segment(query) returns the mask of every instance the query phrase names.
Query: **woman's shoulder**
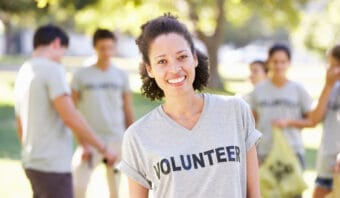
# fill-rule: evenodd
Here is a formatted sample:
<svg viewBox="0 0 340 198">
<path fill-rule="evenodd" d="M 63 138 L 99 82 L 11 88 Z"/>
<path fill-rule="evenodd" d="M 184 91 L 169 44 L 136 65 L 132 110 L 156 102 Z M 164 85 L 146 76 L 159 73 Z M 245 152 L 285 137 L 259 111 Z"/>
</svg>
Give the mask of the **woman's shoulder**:
<svg viewBox="0 0 340 198">
<path fill-rule="evenodd" d="M 299 89 L 304 89 L 304 88 L 303 84 L 297 81 L 292 80 L 288 80 L 288 85 Z"/>
<path fill-rule="evenodd" d="M 237 108 L 244 107 L 248 106 L 248 105 L 244 99 L 242 97 L 238 96 L 222 95 L 212 94 L 208 94 L 208 98 L 209 97 L 211 98 L 209 99 L 213 105 L 218 107 L 219 108 L 221 106 L 225 106 L 231 108 Z"/>
<path fill-rule="evenodd" d="M 292 91 L 293 89 L 298 91 L 299 92 L 304 91 L 302 92 L 306 92 L 306 89 L 302 83 L 296 81 L 290 80 L 288 82 L 288 86 L 291 87 Z"/>
</svg>

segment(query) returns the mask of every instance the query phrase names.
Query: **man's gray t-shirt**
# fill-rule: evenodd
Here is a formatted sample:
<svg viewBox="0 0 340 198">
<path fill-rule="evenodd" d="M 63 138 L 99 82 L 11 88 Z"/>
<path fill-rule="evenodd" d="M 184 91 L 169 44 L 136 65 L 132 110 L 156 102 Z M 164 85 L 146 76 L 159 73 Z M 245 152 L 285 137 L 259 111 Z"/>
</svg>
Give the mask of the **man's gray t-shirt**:
<svg viewBox="0 0 340 198">
<path fill-rule="evenodd" d="M 339 152 L 340 154 L 340 82 L 337 82 L 334 86 L 330 95 L 328 102 L 328 104 L 323 123 L 323 133 L 320 148 L 318 152 L 317 163 L 317 172 L 319 177 L 326 178 L 333 178 L 333 168 L 336 163 L 336 157 Z"/>
<path fill-rule="evenodd" d="M 25 62 L 18 72 L 14 90 L 15 98 L 15 108 L 16 116 L 20 117 L 22 124 L 23 137 L 22 152 L 22 160 L 24 168 L 37 170 L 39 171 L 65 173 L 71 171 L 71 161 L 73 152 L 72 143 L 72 135 L 57 112 L 53 105 L 53 100 L 65 94 L 70 95 L 70 90 L 65 77 L 65 72 L 61 65 L 45 58 L 37 57 Z"/>
<path fill-rule="evenodd" d="M 266 80 L 266 81 L 259 83 L 249 95 L 246 100 L 250 105 L 252 110 L 255 110 L 257 114 L 257 129 L 263 133 L 262 141 L 258 145 L 258 153 L 261 158 L 267 156 L 271 149 L 273 141 L 272 138 L 272 121 L 276 119 L 300 119 L 311 110 L 311 98 L 305 89 L 299 84 L 289 80 L 283 87 L 279 88 L 272 84 L 271 80 Z M 301 130 L 293 127 L 284 128 L 284 134 L 294 151 L 299 154 L 304 154 L 304 148 L 301 135 Z"/>
<path fill-rule="evenodd" d="M 200 198 L 212 197 L 216 198 L 221 197 L 246 197 L 246 153 L 259 139 L 261 134 L 255 130 L 254 121 L 251 113 L 246 103 L 240 99 L 232 97 L 227 97 L 204 94 L 204 106 L 200 118 L 192 130 L 188 130 L 177 123 L 168 116 L 160 106 L 149 113 L 135 123 L 126 131 L 123 142 L 122 153 L 122 160 L 118 167 L 121 171 L 144 187 L 153 190 L 154 197 L 169 198 L 195 197 Z"/>
<path fill-rule="evenodd" d="M 80 112 L 82 113 L 86 120 L 103 141 L 113 141 L 122 139 L 125 129 L 125 117 L 123 109 L 123 94 L 130 91 L 129 86 L 128 74 L 112 65 L 108 69 L 104 71 L 95 66 L 93 66 L 82 68 L 75 73 L 71 83 L 71 88 L 79 93 L 78 107 Z"/>
</svg>

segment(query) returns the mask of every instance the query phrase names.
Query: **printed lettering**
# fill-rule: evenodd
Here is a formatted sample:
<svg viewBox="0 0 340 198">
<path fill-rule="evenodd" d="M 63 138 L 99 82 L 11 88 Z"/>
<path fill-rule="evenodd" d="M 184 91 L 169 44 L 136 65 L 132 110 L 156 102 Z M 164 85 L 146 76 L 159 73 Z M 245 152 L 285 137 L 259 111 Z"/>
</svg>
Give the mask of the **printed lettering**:
<svg viewBox="0 0 340 198">
<path fill-rule="evenodd" d="M 173 172 L 186 170 L 184 171 L 188 171 L 194 169 L 204 168 L 208 165 L 212 166 L 217 163 L 225 163 L 240 162 L 240 148 L 237 146 L 227 146 L 225 147 L 220 147 L 195 154 L 189 154 L 176 156 L 172 156 L 163 159 L 156 163 L 153 168 L 158 179 L 160 179 L 162 173 L 163 175 L 167 175 Z"/>
<path fill-rule="evenodd" d="M 199 153 L 199 158 L 196 154 L 192 154 L 193 162 L 195 170 L 196 169 L 198 168 L 198 163 L 200 166 L 201 167 L 205 167 L 205 161 L 204 163 L 203 153 Z"/>
<path fill-rule="evenodd" d="M 186 155 L 187 159 L 187 165 L 186 163 L 183 155 L 180 155 L 181 162 L 182 166 L 185 170 L 190 170 L 192 165 L 190 155 Z"/>
<path fill-rule="evenodd" d="M 209 151 L 205 151 L 204 154 L 205 155 L 207 155 L 209 160 L 209 164 L 212 165 L 213 165 L 212 153 L 214 153 L 214 150 L 207 150 Z"/>
<path fill-rule="evenodd" d="M 224 147 L 220 147 L 215 149 L 217 160 L 217 162 L 226 162 L 227 160 L 225 157 L 224 159 L 225 153 L 226 155 Z"/>
<path fill-rule="evenodd" d="M 235 161 L 235 157 L 234 154 L 235 154 L 234 150 L 234 146 L 228 146 L 226 147 L 228 155 L 228 160 L 231 161 Z"/>
<path fill-rule="evenodd" d="M 170 173 L 171 169 L 169 161 L 167 159 L 163 159 L 160 164 L 161 164 L 161 167 L 162 173 L 166 175 Z M 166 167 L 164 167 L 165 164 Z"/>
<path fill-rule="evenodd" d="M 238 146 L 235 146 L 236 157 L 236 161 L 240 162 L 240 150 Z"/>
<path fill-rule="evenodd" d="M 153 166 L 154 169 L 159 180 L 160 178 L 160 164 L 158 161 L 157 166 Z"/>
<path fill-rule="evenodd" d="M 171 160 L 172 168 L 173 171 L 180 171 L 181 169 L 181 167 L 180 166 L 176 166 L 176 163 L 174 157 L 171 157 L 170 160 Z"/>
</svg>

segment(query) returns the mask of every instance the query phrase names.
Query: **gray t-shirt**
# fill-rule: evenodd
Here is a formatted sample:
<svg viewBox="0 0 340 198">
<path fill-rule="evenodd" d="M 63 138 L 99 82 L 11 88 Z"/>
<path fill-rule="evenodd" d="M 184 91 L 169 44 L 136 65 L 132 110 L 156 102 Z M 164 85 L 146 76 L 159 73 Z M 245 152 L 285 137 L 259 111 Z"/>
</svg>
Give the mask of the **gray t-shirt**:
<svg viewBox="0 0 340 198">
<path fill-rule="evenodd" d="M 261 158 L 265 157 L 270 151 L 272 147 L 272 121 L 276 119 L 300 119 L 311 110 L 311 98 L 305 89 L 299 84 L 289 80 L 283 87 L 279 88 L 272 84 L 271 80 L 267 80 L 257 85 L 249 95 L 247 100 L 253 110 L 255 110 L 258 118 L 257 123 L 257 129 L 263 133 L 263 137 L 258 146 L 258 153 Z M 301 130 L 293 127 L 284 128 L 284 134 L 294 151 L 299 154 L 304 154 L 304 148 L 301 135 Z"/>
<path fill-rule="evenodd" d="M 70 90 L 65 77 L 65 72 L 60 64 L 47 59 L 41 58 L 33 58 L 24 63 L 18 72 L 14 90 L 15 100 L 15 108 L 16 116 L 20 117 L 22 124 L 23 135 L 22 156 L 22 160 L 24 168 L 30 168 L 36 170 L 48 172 L 71 172 L 71 160 L 73 152 L 73 143 L 71 134 L 56 110 L 53 105 L 53 100 L 65 94 L 70 95 Z"/>
<path fill-rule="evenodd" d="M 323 134 L 321 143 L 320 148 L 318 152 L 317 164 L 317 168 L 318 176 L 325 178 L 333 178 L 333 170 L 332 172 L 333 167 L 336 163 L 336 156 L 340 151 L 340 82 L 337 82 L 334 86 L 330 95 L 326 112 L 323 123 Z"/>
<path fill-rule="evenodd" d="M 152 189 L 154 197 L 169 198 L 175 198 L 192 197 L 201 198 L 212 197 L 216 198 L 221 197 L 246 197 L 246 153 L 259 139 L 261 134 L 255 130 L 254 121 L 251 113 L 246 103 L 240 99 L 233 97 L 227 97 L 204 94 L 204 106 L 200 118 L 192 130 L 188 130 L 175 122 L 166 114 L 160 106 L 149 113 L 139 120 L 129 128 L 125 134 L 123 142 L 122 160 L 118 167 L 124 173 L 129 177 L 148 189 Z"/>
<path fill-rule="evenodd" d="M 112 65 L 105 71 L 101 70 L 96 66 L 92 66 L 79 69 L 75 74 L 71 82 L 71 88 L 79 93 L 79 98 L 78 107 L 80 112 L 82 113 L 86 120 L 103 141 L 113 140 L 111 141 L 122 140 L 125 129 L 125 117 L 123 109 L 123 94 L 130 91 L 129 86 L 128 74 Z"/>
</svg>

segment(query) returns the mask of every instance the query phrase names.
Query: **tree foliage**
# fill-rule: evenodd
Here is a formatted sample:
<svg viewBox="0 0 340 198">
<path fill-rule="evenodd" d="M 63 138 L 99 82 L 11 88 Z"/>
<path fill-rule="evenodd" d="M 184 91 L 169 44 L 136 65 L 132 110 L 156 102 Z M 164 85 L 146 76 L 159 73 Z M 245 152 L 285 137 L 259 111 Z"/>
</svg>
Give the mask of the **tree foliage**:
<svg viewBox="0 0 340 198">
<path fill-rule="evenodd" d="M 332 48 L 332 46 L 340 43 L 340 1 L 336 0 L 330 0 L 326 3 L 317 5 L 317 7 L 313 9 L 307 10 L 303 13 L 304 15 L 304 20 L 299 30 L 302 36 L 305 46 L 323 55 L 328 49 Z"/>
<path fill-rule="evenodd" d="M 34 0 L 16 0 L 22 2 L 21 6 L 25 7 L 25 3 L 30 5 L 35 4 L 35 9 L 39 11 L 41 17 L 37 17 L 40 22 L 55 22 L 62 23 L 67 27 L 75 27 L 91 34 L 98 27 L 108 28 L 133 35 L 137 35 L 140 31 L 139 27 L 148 20 L 167 12 L 171 12 L 185 22 L 195 35 L 203 41 L 207 48 L 211 63 L 212 87 L 222 87 L 222 83 L 218 75 L 217 51 L 219 47 L 224 41 L 225 34 L 228 28 L 241 26 L 247 23 L 255 14 L 264 21 L 267 26 L 273 28 L 284 25 L 288 28 L 295 28 L 299 24 L 300 14 L 300 10 L 308 0 L 170 0 L 114 0 Z M 20 9 L 13 9 L 14 4 L 7 3 L 11 1 L 0 1 L 6 2 L 3 8 L 20 12 Z"/>
</svg>

